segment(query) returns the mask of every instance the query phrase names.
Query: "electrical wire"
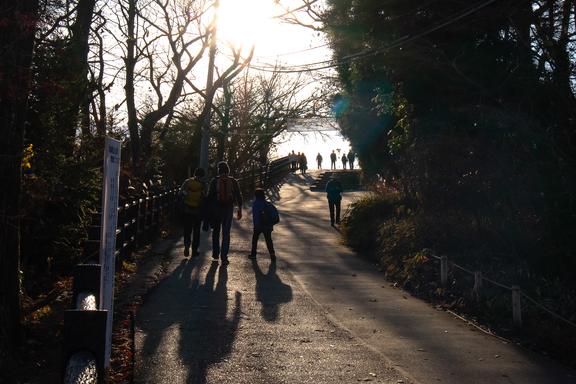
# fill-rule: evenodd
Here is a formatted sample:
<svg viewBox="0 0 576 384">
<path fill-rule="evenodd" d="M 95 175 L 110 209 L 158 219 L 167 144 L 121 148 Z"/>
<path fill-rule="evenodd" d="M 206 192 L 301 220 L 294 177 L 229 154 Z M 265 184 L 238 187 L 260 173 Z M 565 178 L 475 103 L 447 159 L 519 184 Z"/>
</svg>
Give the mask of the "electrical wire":
<svg viewBox="0 0 576 384">
<path fill-rule="evenodd" d="M 287 66 L 278 68 L 277 66 L 260 66 L 250 65 L 250 68 L 260 71 L 266 72 L 287 73 L 299 73 L 316 71 L 324 69 L 333 68 L 350 62 L 359 59 L 375 55 L 406 44 L 418 39 L 454 23 L 470 15 L 475 13 L 497 1 L 498 0 L 487 0 L 435 26 L 414 35 L 407 35 L 395 40 L 386 46 L 381 48 L 367 50 L 348 55 L 338 60 L 328 60 L 294 66 L 291 67 Z"/>
</svg>

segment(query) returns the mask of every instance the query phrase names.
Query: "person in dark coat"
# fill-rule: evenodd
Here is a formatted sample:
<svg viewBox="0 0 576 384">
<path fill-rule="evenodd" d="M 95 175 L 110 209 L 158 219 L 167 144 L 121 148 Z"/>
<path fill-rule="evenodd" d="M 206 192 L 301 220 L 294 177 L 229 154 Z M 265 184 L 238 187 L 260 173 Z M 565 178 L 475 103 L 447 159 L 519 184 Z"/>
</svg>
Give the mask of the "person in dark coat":
<svg viewBox="0 0 576 384">
<path fill-rule="evenodd" d="M 327 194 L 327 198 L 329 207 L 331 225 L 334 226 L 334 223 L 340 224 L 341 203 L 343 188 L 339 180 L 332 176 L 326 185 L 325 190 Z"/>
<path fill-rule="evenodd" d="M 234 209 L 234 205 L 238 205 L 237 218 L 239 221 L 242 217 L 242 209 L 243 203 L 242 196 L 238 182 L 235 178 L 229 176 L 230 170 L 226 162 L 220 162 L 218 165 L 218 176 L 211 180 L 208 195 L 208 199 L 211 205 L 212 210 L 211 214 L 213 231 L 212 236 L 212 258 L 216 260 L 221 259 L 224 264 L 228 264 L 228 256 L 230 240 L 230 232 Z M 220 233 L 222 233 L 221 246 L 220 243 Z"/>
<path fill-rule="evenodd" d="M 330 155 L 331 165 L 331 170 L 335 170 L 336 168 L 336 164 L 337 156 L 335 152 L 334 153 L 334 149 Z"/>
<path fill-rule="evenodd" d="M 252 245 L 251 251 L 249 258 L 256 259 L 257 251 L 257 245 L 260 235 L 263 234 L 265 239 L 267 248 L 270 256 L 271 261 L 275 261 L 276 257 L 272 237 L 273 226 L 268 223 L 264 223 L 262 214 L 265 209 L 267 204 L 269 204 L 266 200 L 264 189 L 257 188 L 254 193 L 254 201 L 252 207 L 253 228 Z"/>
<path fill-rule="evenodd" d="M 354 168 L 355 158 L 355 154 L 351 149 L 348 154 L 349 169 L 350 168 L 352 171 Z"/>
</svg>

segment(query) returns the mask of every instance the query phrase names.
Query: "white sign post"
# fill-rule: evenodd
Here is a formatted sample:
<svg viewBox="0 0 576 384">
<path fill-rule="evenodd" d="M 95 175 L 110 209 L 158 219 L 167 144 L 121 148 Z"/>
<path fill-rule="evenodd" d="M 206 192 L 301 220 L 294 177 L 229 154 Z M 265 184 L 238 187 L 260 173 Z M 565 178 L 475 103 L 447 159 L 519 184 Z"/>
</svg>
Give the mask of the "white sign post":
<svg viewBox="0 0 576 384">
<path fill-rule="evenodd" d="M 108 311 L 107 316 L 106 339 L 104 361 L 104 368 L 108 369 L 110 365 L 114 292 L 115 259 L 117 216 L 119 189 L 120 156 L 121 146 L 120 141 L 107 137 L 106 136 L 105 145 L 102 202 L 101 234 L 100 243 L 101 284 L 100 289 L 100 309 Z"/>
</svg>

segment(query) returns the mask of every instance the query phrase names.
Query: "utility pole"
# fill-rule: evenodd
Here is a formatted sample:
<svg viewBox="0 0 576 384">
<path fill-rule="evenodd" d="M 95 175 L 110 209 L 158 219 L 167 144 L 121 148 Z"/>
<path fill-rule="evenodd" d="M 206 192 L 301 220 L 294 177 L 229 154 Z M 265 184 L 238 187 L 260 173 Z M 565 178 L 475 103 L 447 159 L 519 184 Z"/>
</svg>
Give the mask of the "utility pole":
<svg viewBox="0 0 576 384">
<path fill-rule="evenodd" d="M 210 137 L 210 127 L 211 117 L 212 101 L 214 96 L 215 90 L 213 90 L 214 65 L 216 52 L 217 26 L 218 18 L 218 13 L 220 0 L 215 0 L 214 7 L 214 17 L 210 39 L 209 57 L 206 88 L 205 95 L 206 93 L 205 101 L 204 114 L 202 122 L 202 131 L 200 157 L 199 166 L 207 171 L 208 163 L 208 157 Z"/>
</svg>

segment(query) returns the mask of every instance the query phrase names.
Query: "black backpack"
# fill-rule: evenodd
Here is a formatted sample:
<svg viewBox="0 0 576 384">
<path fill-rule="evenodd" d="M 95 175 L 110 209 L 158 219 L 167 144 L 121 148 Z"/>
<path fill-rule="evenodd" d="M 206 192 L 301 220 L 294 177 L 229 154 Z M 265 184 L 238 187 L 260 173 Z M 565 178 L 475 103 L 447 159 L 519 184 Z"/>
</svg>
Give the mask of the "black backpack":
<svg viewBox="0 0 576 384">
<path fill-rule="evenodd" d="M 266 202 L 263 208 L 260 213 L 260 221 L 262 225 L 267 227 L 271 227 L 280 222 L 279 218 L 279 214 L 277 209 L 271 202 Z"/>
</svg>

